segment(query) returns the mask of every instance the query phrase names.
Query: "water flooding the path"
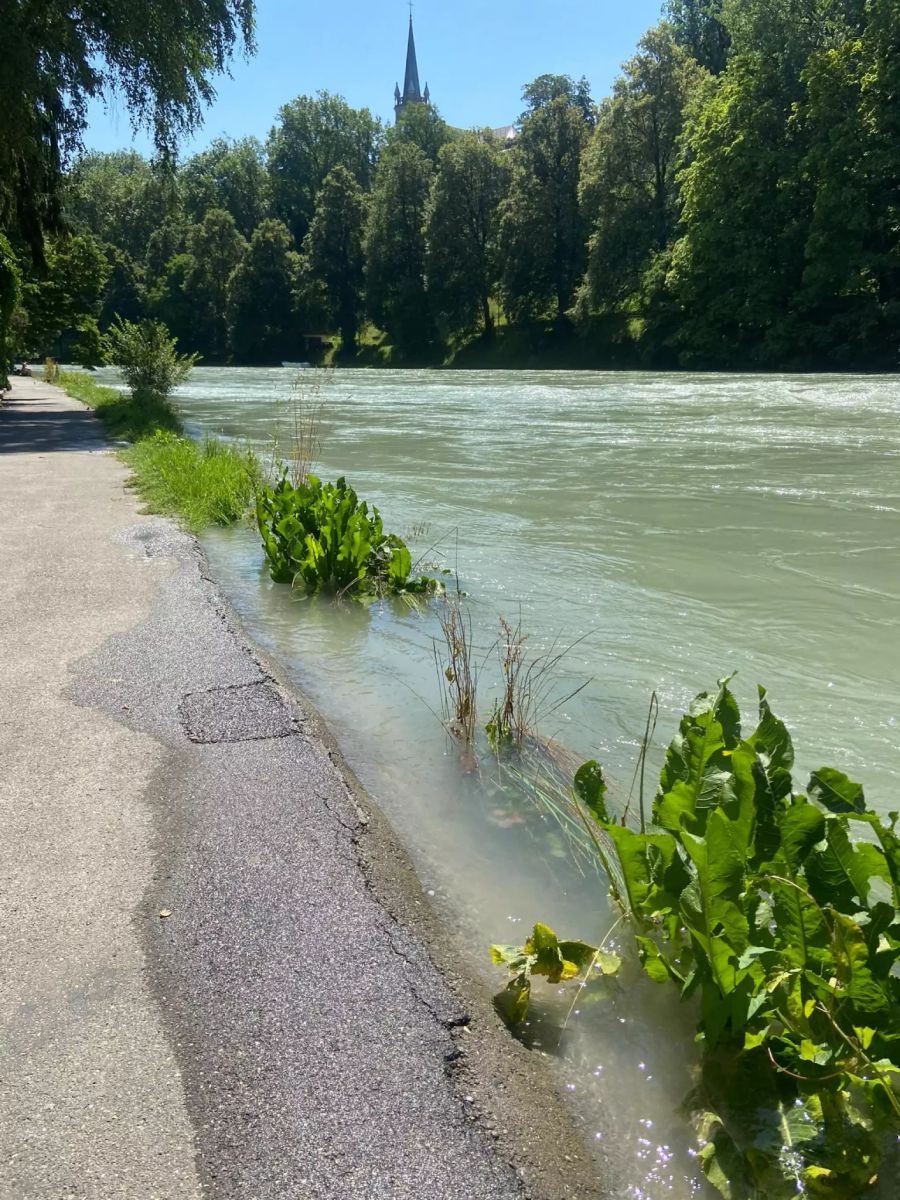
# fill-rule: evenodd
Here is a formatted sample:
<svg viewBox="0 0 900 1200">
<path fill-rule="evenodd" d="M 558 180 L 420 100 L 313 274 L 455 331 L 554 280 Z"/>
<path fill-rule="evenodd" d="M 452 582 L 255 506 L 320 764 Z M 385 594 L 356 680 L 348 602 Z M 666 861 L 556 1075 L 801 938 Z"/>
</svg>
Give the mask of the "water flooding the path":
<svg viewBox="0 0 900 1200">
<path fill-rule="evenodd" d="M 588 687 L 548 718 L 542 730 L 582 757 L 597 757 L 628 791 L 652 690 L 662 709 L 648 778 L 653 778 L 684 703 L 731 671 L 750 726 L 758 681 L 795 736 L 799 782 L 817 765 L 835 765 L 865 785 L 870 803 L 886 811 L 896 806 L 900 704 L 900 379 L 884 377 L 747 377 L 640 374 L 368 372 L 339 372 L 323 390 L 320 473 L 328 479 L 343 473 L 413 547 L 457 571 L 484 651 L 496 639 L 498 614 L 521 620 L 533 651 L 576 642 L 559 673 L 558 696 L 589 680 Z M 486 960 L 488 943 L 520 941 L 536 919 L 569 936 L 598 940 L 615 921 L 599 879 L 578 872 L 554 823 L 524 811 L 495 787 L 496 766 L 484 756 L 479 777 L 464 773 L 434 714 L 441 702 L 432 653 L 438 617 L 382 606 L 367 611 L 306 602 L 268 582 L 257 535 L 243 528 L 206 537 L 210 565 L 251 632 L 281 659 L 328 720 L 347 758 L 408 843 L 424 886 L 458 927 L 460 942 L 499 987 L 503 975 Z M 690 1085 L 691 1027 L 667 994 L 628 969 L 602 1000 L 575 1010 L 560 1033 L 574 993 L 544 987 L 532 1036 L 542 1051 L 561 1054 L 568 1087 L 617 1197 L 705 1196 L 678 1106 Z M 176 399 L 191 429 L 251 440 L 264 450 L 286 426 L 287 370 L 198 369 Z M 496 690 L 497 670 L 486 666 L 481 708 L 486 721 Z"/>
</svg>

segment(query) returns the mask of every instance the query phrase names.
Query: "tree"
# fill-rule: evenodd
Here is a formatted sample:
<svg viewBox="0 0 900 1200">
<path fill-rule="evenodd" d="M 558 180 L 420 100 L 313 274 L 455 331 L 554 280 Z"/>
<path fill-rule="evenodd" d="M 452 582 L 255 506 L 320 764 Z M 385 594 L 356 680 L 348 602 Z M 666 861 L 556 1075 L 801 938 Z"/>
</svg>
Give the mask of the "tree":
<svg viewBox="0 0 900 1200">
<path fill-rule="evenodd" d="M 198 126 L 203 107 L 213 97 L 212 77 L 223 70 L 238 43 L 253 49 L 253 0 L 119 0 L 113 5 L 88 4 L 81 0 L 1 0 L 0 13 L 4 35 L 4 59 L 0 79 L 0 227 L 19 229 L 38 259 L 42 258 L 42 230 L 59 222 L 58 178 L 66 159 L 80 147 L 89 100 L 116 95 L 123 97 L 135 125 L 149 126 L 159 151 L 170 151 L 178 136 Z"/>
<path fill-rule="evenodd" d="M 106 338 L 107 350 L 110 361 L 121 369 L 124 380 L 135 396 L 146 395 L 165 398 L 187 379 L 197 360 L 197 355 L 181 355 L 177 350 L 177 339 L 172 338 L 164 325 L 158 321 L 146 320 L 136 323 L 119 320 L 110 329 Z"/>
<path fill-rule="evenodd" d="M 112 153 L 89 153 L 77 160 L 67 178 L 64 194 L 65 215 L 76 231 L 92 233 L 100 242 L 111 244 L 137 262 L 143 260 L 151 236 L 178 208 L 174 177 L 166 166 L 155 167 L 133 150 Z"/>
<path fill-rule="evenodd" d="M 494 330 L 489 301 L 497 279 L 497 242 L 500 206 L 508 188 L 510 171 L 506 156 L 489 132 L 485 135 L 471 132 L 444 146 L 440 152 L 427 212 L 426 227 L 428 288 L 438 321 L 452 331 L 473 329 L 480 319 L 486 334 Z"/>
<path fill-rule="evenodd" d="M 587 270 L 582 300 L 587 308 L 612 308 L 635 294 L 652 255 L 663 251 L 672 237 L 678 217 L 675 169 L 685 110 L 708 76 L 691 55 L 674 40 L 672 28 L 663 23 L 647 33 L 639 44 L 637 55 L 624 65 L 624 74 L 615 82 L 612 96 L 602 103 L 597 124 L 584 155 L 580 193 L 583 213 L 590 232 Z"/>
<path fill-rule="evenodd" d="M 665 10 L 669 21 L 673 28 L 676 41 L 690 53 L 695 60 L 714 74 L 720 74 L 725 68 L 731 41 L 730 35 L 722 20 L 723 0 L 668 0 Z"/>
<path fill-rule="evenodd" d="M 821 270 L 836 259 L 821 239 L 809 241 L 817 206 L 823 220 L 825 196 L 816 183 L 816 172 L 840 179 L 844 198 L 826 220 L 831 231 L 849 232 L 848 249 L 852 258 L 859 193 L 851 161 L 840 166 L 839 141 L 847 148 L 857 135 L 840 127 L 854 106 L 854 86 L 845 78 L 819 79 L 812 91 L 829 111 L 822 121 L 811 120 L 809 87 L 823 55 L 838 68 L 832 53 L 859 34 L 863 0 L 729 0 L 722 13 L 733 42 L 729 65 L 690 116 L 684 134 L 686 166 L 680 177 L 683 234 L 674 247 L 665 288 L 679 326 L 674 336 L 684 361 L 728 367 L 738 364 L 762 367 L 808 363 L 811 350 L 810 313 L 837 284 L 833 273 L 820 276 L 817 299 L 815 273 L 808 262 L 811 253 Z"/>
<path fill-rule="evenodd" d="M 182 344 L 195 349 L 196 330 L 194 301 L 188 293 L 186 281 L 196 268 L 196 262 L 190 254 L 180 253 L 170 259 L 161 275 L 157 278 L 149 292 L 147 300 L 147 309 L 150 316 L 162 322 Z"/>
<path fill-rule="evenodd" d="M 397 144 L 380 164 L 371 201 L 365 244 L 368 310 L 374 322 L 389 333 L 401 353 L 407 355 L 426 350 L 434 342 L 434 327 L 430 312 L 425 282 L 425 248 L 424 225 L 433 169 L 426 155 L 415 144 Z"/>
<path fill-rule="evenodd" d="M 8 370 L 12 363 L 13 346 L 11 342 L 11 322 L 20 298 L 21 282 L 19 268 L 12 247 L 7 239 L 0 232 L 0 388 L 6 386 Z"/>
<path fill-rule="evenodd" d="M 188 233 L 188 229 L 179 216 L 167 219 L 149 236 L 143 258 L 143 264 L 149 279 L 158 280 L 165 272 L 168 264 L 172 258 L 184 252 Z"/>
<path fill-rule="evenodd" d="M 255 137 L 239 139 L 216 138 L 208 149 L 188 159 L 178 173 L 178 184 L 186 216 L 191 223 L 200 223 L 211 209 L 224 210 L 232 216 L 240 234 L 248 239 L 269 211 L 269 183 L 263 147 Z"/>
<path fill-rule="evenodd" d="M 900 42 L 900 18 L 896 6 L 877 0 L 867 7 L 868 22 L 862 38 L 850 36 L 841 45 L 812 54 L 804 71 L 805 99 L 795 110 L 791 120 L 807 148 L 799 170 L 812 186 L 812 202 L 802 282 L 792 306 L 798 346 L 814 359 L 844 366 L 856 363 L 896 367 L 898 356 L 896 320 L 900 305 L 900 241 L 897 181 L 900 177 L 900 130 L 896 102 L 900 71 L 896 49 Z"/>
<path fill-rule="evenodd" d="M 86 234 L 51 238 L 46 247 L 44 266 L 35 266 L 24 260 L 21 265 L 25 279 L 22 290 L 20 336 L 29 349 L 40 354 L 59 353 L 58 346 L 64 341 L 71 357 L 88 365 L 95 365 L 102 357 L 97 319 L 101 308 L 103 290 L 109 273 L 107 260 L 95 240 Z"/>
<path fill-rule="evenodd" d="M 305 237 L 314 212 L 316 198 L 327 174 L 338 165 L 344 166 L 365 191 L 370 187 L 381 134 L 381 125 L 367 109 L 354 109 L 341 97 L 321 90 L 315 97 L 301 96 L 280 109 L 277 122 L 267 140 L 267 156 L 273 212 L 290 227 L 298 246 Z"/>
<path fill-rule="evenodd" d="M 106 330 L 117 317 L 130 321 L 137 321 L 145 316 L 145 289 L 142 269 L 128 254 L 114 246 L 108 244 L 103 249 L 109 270 L 98 320 L 100 331 Z"/>
<path fill-rule="evenodd" d="M 519 137 L 511 152 L 512 180 L 509 194 L 503 205 L 500 230 L 501 252 L 504 265 L 500 289 L 505 309 L 514 320 L 551 314 L 561 321 L 571 304 L 576 284 L 582 274 L 585 236 L 578 195 L 581 156 L 591 129 L 581 102 L 563 93 L 550 100 L 548 90 L 540 88 L 540 100 L 522 120 Z M 537 84 L 525 89 L 526 100 Z"/>
<path fill-rule="evenodd" d="M 191 345 L 206 356 L 221 361 L 226 357 L 228 348 L 227 300 L 229 279 L 242 261 L 248 246 L 230 213 L 214 208 L 208 211 L 200 223 L 192 227 L 188 235 L 187 246 L 190 261 L 184 278 L 184 292 L 193 309 Z"/>
<path fill-rule="evenodd" d="M 387 131 L 385 138 L 385 144 L 388 150 L 399 144 L 412 144 L 417 146 L 435 165 L 441 148 L 454 138 L 454 133 L 442 118 L 434 106 L 425 102 L 408 104 L 401 109 L 397 117 L 396 124 Z"/>
<path fill-rule="evenodd" d="M 279 362 L 296 353 L 299 330 L 295 310 L 300 258 L 294 250 L 290 232 L 284 224 L 274 219 L 266 219 L 254 232 L 247 251 L 229 279 L 227 287 L 229 332 L 231 348 L 238 361 L 250 363 Z"/>
<path fill-rule="evenodd" d="M 685 142 L 689 163 L 680 178 L 684 234 L 674 247 L 669 283 L 681 319 L 677 340 L 686 362 L 723 366 L 744 365 L 766 366 L 778 356 L 763 344 L 779 335 L 803 269 L 804 201 L 797 194 L 796 150 L 787 131 L 792 97 L 774 62 L 742 56 L 734 58 L 686 129 Z"/>
<path fill-rule="evenodd" d="M 596 116 L 595 107 L 590 94 L 590 84 L 584 76 L 577 82 L 567 75 L 544 74 L 540 76 L 524 87 L 523 92 L 526 108 L 520 119 L 520 125 L 540 109 L 550 106 L 556 101 L 561 99 L 579 111 L 584 121 L 589 125 L 593 124 Z"/>
<path fill-rule="evenodd" d="M 306 252 L 309 269 L 325 286 L 328 315 L 338 326 L 341 333 L 343 354 L 350 356 L 355 352 L 357 335 L 364 306 L 364 260 L 363 243 L 367 208 L 366 197 L 348 170 L 338 165 L 326 177 L 318 196 L 314 215 L 306 241 Z"/>
</svg>

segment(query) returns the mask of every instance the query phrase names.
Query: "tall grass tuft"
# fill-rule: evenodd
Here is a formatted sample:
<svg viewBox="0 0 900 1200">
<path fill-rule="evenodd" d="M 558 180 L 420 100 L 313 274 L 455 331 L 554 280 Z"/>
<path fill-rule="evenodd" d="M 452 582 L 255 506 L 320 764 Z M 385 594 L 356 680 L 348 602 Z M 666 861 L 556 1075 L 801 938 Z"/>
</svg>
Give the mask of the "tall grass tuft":
<svg viewBox="0 0 900 1200">
<path fill-rule="evenodd" d="M 445 727 L 455 737 L 467 745 L 475 744 L 477 728 L 477 708 L 478 666 L 474 657 L 473 634 L 471 616 L 463 610 L 459 594 L 446 597 L 439 619 L 444 642 L 445 656 L 439 653 L 437 641 L 434 646 L 435 662 L 441 683 L 441 701 Z"/>
<path fill-rule="evenodd" d="M 152 512 L 180 517 L 187 530 L 195 532 L 209 525 L 229 525 L 243 518 L 253 504 L 256 493 L 264 481 L 262 466 L 254 452 L 248 448 L 209 438 L 200 443 L 179 437 L 170 432 L 158 431 L 151 437 L 143 439 L 122 454 L 133 473 L 131 485 Z"/>
<path fill-rule="evenodd" d="M 329 372 L 301 370 L 291 385 L 290 395 L 286 403 L 286 416 L 283 429 L 279 428 L 276 434 L 273 452 L 275 466 L 283 465 L 293 486 L 298 487 L 308 482 L 321 453 L 321 428 L 325 407 L 323 388 L 331 379 Z"/>
</svg>

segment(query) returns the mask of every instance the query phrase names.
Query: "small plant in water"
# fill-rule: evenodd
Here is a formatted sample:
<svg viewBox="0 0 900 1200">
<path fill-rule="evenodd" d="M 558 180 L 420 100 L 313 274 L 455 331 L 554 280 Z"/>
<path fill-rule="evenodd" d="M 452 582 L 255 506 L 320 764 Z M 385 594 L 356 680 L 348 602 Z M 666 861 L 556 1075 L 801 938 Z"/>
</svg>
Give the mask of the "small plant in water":
<svg viewBox="0 0 900 1200">
<path fill-rule="evenodd" d="M 716 693 L 697 696 L 669 749 L 650 818 L 637 830 L 608 814 L 604 775 L 597 762 L 586 763 L 575 776 L 576 799 L 615 900 L 633 932 L 634 949 L 650 979 L 677 990 L 698 1006 L 699 1083 L 687 1105 L 703 1145 L 699 1158 L 709 1179 L 726 1197 L 783 1200 L 799 1195 L 848 1200 L 870 1193 L 885 1153 L 900 1133 L 900 849 L 896 813 L 886 822 L 867 809 L 862 788 L 834 768 L 814 771 L 804 794 L 794 792 L 792 739 L 760 688 L 759 723 L 747 737 L 742 734 L 738 706 L 725 680 Z M 508 965 L 513 977 L 496 1001 L 511 1023 L 524 1018 L 534 974 L 555 981 L 592 974 L 602 950 L 558 939 L 539 925 L 523 947 L 493 947 L 494 960 Z"/>
<path fill-rule="evenodd" d="M 382 595 L 429 596 L 442 588 L 434 578 L 412 577 L 412 557 L 402 539 L 385 533 L 378 509 L 360 500 L 343 477 L 333 484 L 323 482 L 311 475 L 295 486 L 285 473 L 275 486 L 263 489 L 257 496 L 256 515 L 273 581 L 292 584 L 310 593 L 322 592 L 340 597 L 364 599 Z"/>
<path fill-rule="evenodd" d="M 477 729 L 478 666 L 475 660 L 471 616 L 463 608 L 461 594 L 445 597 L 439 617 L 447 659 L 443 664 L 435 643 L 435 661 L 441 683 L 441 699 L 445 726 L 452 735 L 470 747 L 474 743 Z"/>
</svg>

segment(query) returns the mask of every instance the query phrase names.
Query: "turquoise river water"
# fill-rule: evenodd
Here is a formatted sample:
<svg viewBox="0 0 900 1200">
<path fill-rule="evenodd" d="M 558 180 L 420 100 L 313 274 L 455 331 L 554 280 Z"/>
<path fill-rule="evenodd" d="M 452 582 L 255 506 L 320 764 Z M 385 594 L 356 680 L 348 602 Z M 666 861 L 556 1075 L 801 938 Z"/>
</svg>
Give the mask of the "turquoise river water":
<svg viewBox="0 0 900 1200">
<path fill-rule="evenodd" d="M 870 803 L 885 810 L 897 807 L 900 700 L 900 378 L 882 377 L 353 371 L 322 379 L 301 372 L 300 404 L 322 407 L 318 472 L 328 479 L 343 473 L 419 554 L 458 573 L 482 658 L 480 710 L 486 720 L 499 684 L 492 646 L 500 613 L 523 625 L 531 654 L 570 646 L 555 672 L 540 731 L 583 758 L 597 757 L 627 792 L 653 691 L 659 697 L 660 717 L 650 756 L 653 776 L 685 702 L 731 671 L 750 725 L 758 682 L 794 734 L 800 785 L 817 765 L 836 765 L 864 784 Z M 475 775 L 442 731 L 434 647 L 441 634 L 434 604 L 422 612 L 310 603 L 269 581 L 254 530 L 212 532 L 204 540 L 213 571 L 252 634 L 278 656 L 329 722 L 349 762 L 408 845 L 425 890 L 453 923 L 462 946 L 496 987 L 505 981 L 486 956 L 489 943 L 519 941 L 536 919 L 593 942 L 614 922 L 601 882 L 578 870 L 554 821 L 499 791 L 489 754 Z M 678 1105 L 690 1086 L 691 1020 L 672 1009 L 672 998 L 628 968 L 602 1001 L 575 1008 L 561 1032 L 574 993 L 544 987 L 530 1034 L 537 1052 L 557 1054 L 576 1113 L 616 1196 L 659 1198 L 707 1195 Z M 200 369 L 176 398 L 190 429 L 248 440 L 265 453 L 290 434 L 293 373 L 286 369 Z M 584 683 L 583 691 L 554 711 L 554 703 Z"/>
</svg>

